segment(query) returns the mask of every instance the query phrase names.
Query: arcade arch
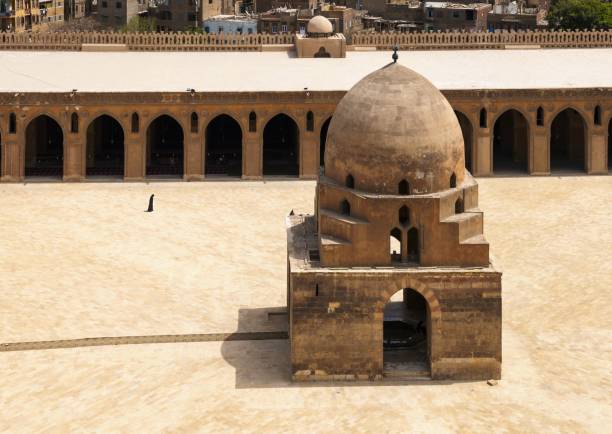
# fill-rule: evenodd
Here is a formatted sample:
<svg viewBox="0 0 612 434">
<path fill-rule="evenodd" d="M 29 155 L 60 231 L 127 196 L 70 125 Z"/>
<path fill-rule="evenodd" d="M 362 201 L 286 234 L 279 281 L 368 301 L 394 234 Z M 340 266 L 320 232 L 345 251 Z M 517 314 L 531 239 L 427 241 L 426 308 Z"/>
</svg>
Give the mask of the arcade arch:
<svg viewBox="0 0 612 434">
<path fill-rule="evenodd" d="M 557 170 L 580 170 L 584 171 L 586 169 L 585 158 L 586 139 L 587 129 L 586 123 L 583 117 L 578 111 L 573 108 L 566 108 L 557 114 L 552 121 L 550 128 L 550 168 L 551 172 Z"/>
<path fill-rule="evenodd" d="M 63 175 L 63 159 L 64 151 L 63 147 L 64 133 L 59 123 L 48 115 L 40 115 L 30 121 L 26 129 L 25 164 L 25 177 L 57 177 L 61 178 Z"/>
<path fill-rule="evenodd" d="M 263 175 L 274 175 L 299 176 L 299 129 L 296 122 L 290 117 L 284 113 L 280 113 L 269 120 L 264 127 L 263 136 Z"/>
<path fill-rule="evenodd" d="M 151 122 L 148 127 L 146 133 L 146 176 L 158 176 L 162 175 L 179 176 L 183 176 L 183 159 L 184 152 L 183 147 L 184 135 L 182 126 L 172 117 L 168 115 L 160 115 Z"/>
<path fill-rule="evenodd" d="M 101 115 L 94 119 L 89 125 L 87 129 L 86 160 L 86 176 L 124 176 L 124 171 L 125 154 L 124 147 L 124 130 L 120 123 L 114 118 L 108 115 Z"/>
<path fill-rule="evenodd" d="M 210 121 L 206 129 L 205 140 L 205 175 L 227 175 L 240 177 L 242 174 L 242 142 L 243 136 L 241 126 L 234 118 L 226 114 L 220 114 Z"/>
<path fill-rule="evenodd" d="M 529 139 L 530 135 L 529 128 L 529 124 L 525 116 L 519 111 L 515 109 L 509 109 L 501 114 L 495 122 L 493 136 L 493 172 L 503 171 L 508 172 L 528 172 L 528 159 Z"/>
</svg>

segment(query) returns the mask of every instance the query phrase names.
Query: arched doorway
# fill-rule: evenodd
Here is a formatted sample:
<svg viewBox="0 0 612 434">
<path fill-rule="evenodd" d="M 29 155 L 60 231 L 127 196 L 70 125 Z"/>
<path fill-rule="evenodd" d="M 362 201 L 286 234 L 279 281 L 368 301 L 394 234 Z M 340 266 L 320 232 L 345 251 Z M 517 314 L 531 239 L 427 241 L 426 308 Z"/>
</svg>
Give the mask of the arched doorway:
<svg viewBox="0 0 612 434">
<path fill-rule="evenodd" d="M 494 126 L 493 147 L 493 172 L 528 172 L 529 125 L 527 119 L 518 111 L 514 109 L 510 109 L 497 118 Z"/>
<path fill-rule="evenodd" d="M 574 108 L 567 108 L 558 114 L 554 119 L 551 125 L 550 136 L 550 165 L 551 171 L 560 170 L 580 170 L 584 171 L 586 167 L 585 162 L 586 124 L 582 116 Z"/>
<path fill-rule="evenodd" d="M 280 175 L 299 176 L 299 130 L 297 124 L 288 116 L 284 114 L 279 114 L 274 117 L 266 124 L 263 134 L 263 175 Z"/>
<path fill-rule="evenodd" d="M 383 362 L 385 375 L 395 375 L 430 376 L 430 342 L 431 318 L 427 302 L 423 296 L 414 289 L 406 288 L 395 293 L 385 305 L 383 319 Z"/>
<path fill-rule="evenodd" d="M 326 145 L 327 135 L 329 127 L 331 121 L 331 117 L 330 116 L 323 124 L 321 128 L 320 135 L 320 167 L 324 167 L 325 145 Z"/>
<path fill-rule="evenodd" d="M 183 130 L 180 124 L 173 118 L 167 115 L 161 115 L 150 124 L 147 130 L 146 176 L 183 176 Z"/>
<path fill-rule="evenodd" d="M 223 114 L 214 118 L 208 125 L 206 129 L 206 140 L 205 175 L 223 175 L 236 176 L 240 177 L 242 174 L 242 131 L 240 125 L 235 119 L 228 115 Z"/>
<path fill-rule="evenodd" d="M 473 128 L 471 123 L 467 116 L 462 113 L 458 111 L 455 111 L 462 132 L 464 143 L 464 151 L 465 167 L 471 172 L 473 171 L 472 164 L 473 130 Z"/>
<path fill-rule="evenodd" d="M 53 119 L 46 115 L 40 115 L 31 121 L 26 128 L 25 174 L 26 177 L 63 177 L 63 131 L 59 124 Z"/>
<path fill-rule="evenodd" d="M 112 117 L 107 115 L 101 115 L 92 121 L 87 130 L 86 172 L 86 176 L 111 176 L 122 177 L 124 174 L 124 132 L 122 127 L 118 121 Z"/>
</svg>

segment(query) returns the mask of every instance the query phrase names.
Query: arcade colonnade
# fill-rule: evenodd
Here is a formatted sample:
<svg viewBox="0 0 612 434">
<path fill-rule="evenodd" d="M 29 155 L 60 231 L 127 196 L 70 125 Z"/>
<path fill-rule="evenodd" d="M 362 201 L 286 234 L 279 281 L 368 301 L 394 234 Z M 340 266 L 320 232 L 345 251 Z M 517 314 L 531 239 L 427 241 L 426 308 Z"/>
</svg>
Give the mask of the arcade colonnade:
<svg viewBox="0 0 612 434">
<path fill-rule="evenodd" d="M 257 179 L 270 175 L 293 176 L 307 179 L 316 177 L 323 162 L 327 128 L 336 105 L 345 92 L 285 92 L 274 96 L 263 94 L 109 94 L 110 104 L 102 104 L 100 95 L 76 94 L 27 95 L 0 95 L 0 117 L 1 181 L 21 181 L 30 177 L 52 177 L 69 181 L 79 181 L 97 177 L 115 177 L 134 182 L 157 177 L 175 177 L 187 180 L 199 180 L 220 175 Z M 565 170 L 582 171 L 591 174 L 607 173 L 612 166 L 612 89 L 582 89 L 578 90 L 520 91 L 444 91 L 454 109 L 462 129 L 466 146 L 466 167 L 478 176 L 511 173 L 543 175 Z"/>
</svg>

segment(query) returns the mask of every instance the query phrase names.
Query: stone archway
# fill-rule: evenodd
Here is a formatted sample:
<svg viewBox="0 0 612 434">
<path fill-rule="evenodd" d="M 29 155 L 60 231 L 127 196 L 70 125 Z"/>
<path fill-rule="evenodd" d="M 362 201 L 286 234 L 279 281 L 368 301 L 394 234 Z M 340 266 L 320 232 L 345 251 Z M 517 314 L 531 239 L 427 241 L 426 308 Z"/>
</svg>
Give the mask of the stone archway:
<svg viewBox="0 0 612 434">
<path fill-rule="evenodd" d="M 398 376 L 429 377 L 431 373 L 431 343 L 432 317 L 427 299 L 417 290 L 408 287 L 399 290 L 388 299 L 383 312 L 383 370 L 385 376 Z"/>
<path fill-rule="evenodd" d="M 26 129 L 25 164 L 25 177 L 57 177 L 61 178 L 63 175 L 63 160 L 64 148 L 63 144 L 64 136 L 63 131 L 59 123 L 48 115 L 40 115 L 30 121 Z"/>
<path fill-rule="evenodd" d="M 320 167 L 324 167 L 324 163 L 325 149 L 327 139 L 327 135 L 330 123 L 332 118 L 330 116 L 322 125 L 320 132 L 320 147 L 319 151 L 320 161 Z"/>
<path fill-rule="evenodd" d="M 469 170 L 467 171 L 473 172 L 473 157 L 472 153 L 473 145 L 473 127 L 471 122 L 467 116 L 461 112 L 454 110 L 460 125 L 464 141 L 464 153 L 465 167 Z"/>
<path fill-rule="evenodd" d="M 290 116 L 280 113 L 269 120 L 264 128 L 263 135 L 263 175 L 272 175 L 299 176 L 299 129 L 296 122 Z"/>
<path fill-rule="evenodd" d="M 183 129 L 179 122 L 169 115 L 161 115 L 150 123 L 147 129 L 146 136 L 146 176 L 183 176 L 184 140 L 184 136 Z"/>
<path fill-rule="evenodd" d="M 493 134 L 493 172 L 528 172 L 529 139 L 530 135 L 529 128 L 529 124 L 526 118 L 520 111 L 513 109 L 509 109 L 500 115 L 495 122 Z"/>
<path fill-rule="evenodd" d="M 586 138 L 587 128 L 586 123 L 582 115 L 576 110 L 572 108 L 566 108 L 557 114 L 553 120 L 550 127 L 550 166 L 551 172 L 558 170 L 586 170 Z"/>
<path fill-rule="evenodd" d="M 239 123 L 232 117 L 225 114 L 220 114 L 210 121 L 206 129 L 206 136 L 205 175 L 227 175 L 240 177 L 242 174 L 242 130 Z"/>
<path fill-rule="evenodd" d="M 101 115 L 94 119 L 90 124 L 87 129 L 86 162 L 86 176 L 106 176 L 123 177 L 125 164 L 124 135 L 124 130 L 120 123 L 114 118 L 108 115 Z"/>
</svg>

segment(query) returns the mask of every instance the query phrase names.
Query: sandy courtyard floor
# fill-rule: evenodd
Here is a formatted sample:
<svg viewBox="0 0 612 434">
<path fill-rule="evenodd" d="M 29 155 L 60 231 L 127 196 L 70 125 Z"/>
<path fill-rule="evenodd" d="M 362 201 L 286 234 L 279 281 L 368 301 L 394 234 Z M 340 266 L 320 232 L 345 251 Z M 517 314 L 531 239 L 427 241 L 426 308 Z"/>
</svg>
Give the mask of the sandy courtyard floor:
<svg viewBox="0 0 612 434">
<path fill-rule="evenodd" d="M 485 213 L 485 232 L 498 265 L 503 269 L 503 381 L 492 387 L 483 382 L 433 382 L 294 385 L 289 381 L 287 340 L 174 343 L 0 352 L 0 432 L 174 432 L 235 431 L 314 432 L 318 431 L 391 432 L 609 432 L 612 421 L 612 229 L 612 177 L 569 177 L 480 179 L 480 204 Z M 286 253 L 284 216 L 292 209 L 311 213 L 315 182 L 279 181 L 133 184 L 112 183 L 0 185 L 0 343 L 113 336 L 268 331 L 283 328 L 282 319 L 266 315 L 285 305 Z M 143 213 L 150 193 L 156 194 L 156 212 Z"/>
</svg>

